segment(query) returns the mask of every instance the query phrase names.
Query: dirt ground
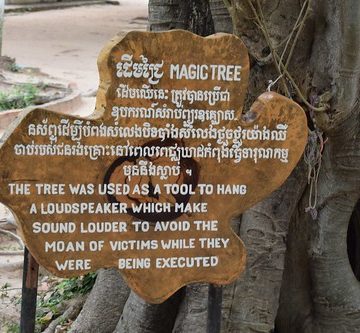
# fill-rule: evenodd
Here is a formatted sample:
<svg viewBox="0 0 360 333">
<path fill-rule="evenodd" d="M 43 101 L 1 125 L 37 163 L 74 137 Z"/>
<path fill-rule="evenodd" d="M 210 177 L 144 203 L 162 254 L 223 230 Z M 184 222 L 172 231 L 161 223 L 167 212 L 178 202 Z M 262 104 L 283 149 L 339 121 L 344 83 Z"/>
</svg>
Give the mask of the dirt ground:
<svg viewBox="0 0 360 333">
<path fill-rule="evenodd" d="M 78 110 L 78 114 L 87 114 L 93 111 L 96 99 L 92 96 L 98 87 L 98 73 L 96 63 L 97 57 L 101 49 L 109 39 L 118 34 L 123 35 L 132 30 L 145 30 L 147 22 L 147 0 L 120 0 L 120 5 L 98 5 L 20 14 L 12 14 L 5 17 L 3 44 L 3 55 L 16 58 L 16 63 L 21 66 L 39 68 L 43 72 L 76 86 L 84 94 L 82 110 Z M 19 304 L 18 300 L 20 293 L 22 270 L 22 256 L 0 254 L 0 333 L 12 332 L 12 323 L 19 323 Z M 17 245 L 16 241 L 11 242 L 6 236 L 1 236 L 0 243 L 4 246 L 10 248 Z M 12 218 L 0 204 L 0 223 Z"/>
</svg>

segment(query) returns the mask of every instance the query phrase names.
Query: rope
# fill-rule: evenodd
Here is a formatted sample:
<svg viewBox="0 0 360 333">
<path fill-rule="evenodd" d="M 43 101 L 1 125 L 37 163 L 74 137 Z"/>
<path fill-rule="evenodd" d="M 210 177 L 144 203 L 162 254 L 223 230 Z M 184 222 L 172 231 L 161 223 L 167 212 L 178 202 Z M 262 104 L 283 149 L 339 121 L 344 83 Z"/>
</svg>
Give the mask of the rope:
<svg viewBox="0 0 360 333">
<path fill-rule="evenodd" d="M 311 10 L 311 0 L 305 0 L 302 5 L 299 14 L 293 27 L 286 39 L 285 45 L 280 57 L 276 49 L 285 42 L 282 42 L 275 47 L 272 42 L 266 25 L 264 16 L 260 2 L 260 0 L 255 0 L 255 5 L 252 0 L 246 0 L 254 16 L 255 25 L 259 27 L 263 34 L 270 51 L 275 67 L 279 75 L 275 81 L 269 79 L 268 91 L 281 80 L 284 92 L 290 98 L 292 97 L 287 86 L 287 80 L 292 87 L 301 101 L 309 108 L 311 115 L 314 112 L 324 112 L 328 110 L 329 104 L 321 103 L 317 108 L 307 100 L 301 90 L 288 70 L 296 45 L 304 28 L 306 20 Z M 315 130 L 311 132 L 308 144 L 305 151 L 304 158 L 308 168 L 308 182 L 310 189 L 308 206 L 305 211 L 311 214 L 312 219 L 316 219 L 318 215 L 317 207 L 318 193 L 318 182 L 322 160 L 322 154 L 324 146 L 323 134 L 315 125 Z"/>
<path fill-rule="evenodd" d="M 270 92 L 272 87 L 284 76 L 282 75 L 280 75 L 275 81 L 271 80 L 268 81 L 269 84 L 267 88 L 267 91 Z"/>
<path fill-rule="evenodd" d="M 275 48 L 272 42 L 267 28 L 265 22 L 265 20 L 261 5 L 259 0 L 256 0 L 256 7 L 251 0 L 247 0 L 248 5 L 253 13 L 256 26 L 261 30 L 268 46 L 276 69 L 279 75 L 285 94 L 291 99 L 291 95 L 285 79 L 287 79 L 291 83 L 301 101 L 310 109 L 317 112 L 323 112 L 328 109 L 328 105 L 321 105 L 320 107 L 316 107 L 309 103 L 291 75 L 288 70 L 288 67 L 294 52 L 297 43 L 311 9 L 311 0 L 305 0 L 302 6 L 297 19 L 290 33 L 287 38 L 286 44 L 281 56 L 277 53 L 276 49 L 279 45 Z M 285 63 L 283 62 L 286 52 L 290 46 L 290 50 Z M 278 80 L 274 81 L 278 83 Z"/>
<path fill-rule="evenodd" d="M 311 10 L 311 0 L 305 0 L 302 5 L 298 16 L 292 29 L 286 38 L 275 46 L 272 43 L 269 32 L 265 23 L 265 19 L 260 0 L 247 0 L 247 3 L 253 14 L 252 18 L 248 15 L 249 19 L 253 20 L 255 24 L 261 31 L 270 50 L 269 55 L 261 59 L 256 60 L 266 63 L 272 58 L 274 64 L 279 76 L 274 80 L 269 80 L 267 90 L 269 91 L 280 81 L 287 96 L 291 98 L 287 81 L 295 91 L 298 97 L 309 109 L 312 116 L 314 112 L 326 112 L 329 108 L 329 104 L 320 102 L 317 108 L 307 100 L 301 90 L 288 70 L 289 65 L 295 50 L 296 45 L 304 28 L 306 20 Z M 313 219 L 316 219 L 318 215 L 317 207 L 318 193 L 318 182 L 322 161 L 322 154 L 324 147 L 323 133 L 315 126 L 315 130 L 310 133 L 309 141 L 304 154 L 304 159 L 308 168 L 308 182 L 310 189 L 308 206 L 305 212 L 309 212 Z M 277 51 L 285 42 L 285 45 L 280 57 Z M 228 7 L 232 7 L 232 3 L 228 0 L 224 0 Z"/>
<path fill-rule="evenodd" d="M 305 22 L 304 17 L 306 17 L 306 12 L 304 16 L 303 15 L 303 12 L 306 7 L 306 4 L 308 4 L 308 1 L 305 1 L 303 5 L 296 21 L 293 28 L 287 38 L 287 41 L 284 49 L 281 56 L 280 61 L 282 63 L 293 36 L 295 32 L 298 28 L 301 28 L 299 31 L 302 31 L 301 24 Z M 291 59 L 292 51 L 288 57 L 287 62 Z M 296 42 L 293 42 L 293 46 L 295 43 Z M 303 16 L 303 17 L 302 21 L 301 18 Z"/>
<path fill-rule="evenodd" d="M 281 81 L 283 86 L 283 88 L 287 96 L 290 97 L 290 93 L 281 72 L 279 63 L 277 61 L 276 52 L 274 47 L 273 47 L 269 33 L 265 24 L 265 21 L 261 6 L 259 0 L 256 0 L 257 8 L 258 9 L 256 9 L 251 0 L 247 0 L 248 4 L 253 12 L 257 25 L 262 32 L 266 41 L 266 42 L 270 49 L 275 66 L 277 71 L 281 77 Z"/>
</svg>

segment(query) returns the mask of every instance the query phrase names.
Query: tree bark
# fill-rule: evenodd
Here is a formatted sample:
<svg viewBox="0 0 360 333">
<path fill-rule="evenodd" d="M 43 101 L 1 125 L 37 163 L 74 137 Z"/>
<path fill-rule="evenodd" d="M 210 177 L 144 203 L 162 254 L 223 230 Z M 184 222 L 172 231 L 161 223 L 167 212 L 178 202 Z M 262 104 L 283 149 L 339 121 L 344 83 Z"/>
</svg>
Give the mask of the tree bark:
<svg viewBox="0 0 360 333">
<path fill-rule="evenodd" d="M 178 309 L 182 296 L 182 290 L 181 290 L 161 304 L 155 305 L 147 303 L 134 293 L 131 293 L 127 301 L 120 320 L 114 333 L 164 333 L 171 332 L 177 315 Z"/>
<path fill-rule="evenodd" d="M 286 240 L 290 218 L 294 213 L 296 206 L 304 191 L 306 184 L 304 164 L 299 166 L 281 188 L 273 193 L 269 198 L 258 204 L 243 215 L 240 230 L 240 237 L 244 242 L 248 252 L 246 270 L 231 289 L 231 293 L 226 297 L 230 302 L 230 306 L 223 309 L 223 332 L 270 332 L 273 328 L 278 306 L 286 249 Z"/>
<path fill-rule="evenodd" d="M 288 95 L 303 105 L 308 114 L 309 126 L 321 139 L 319 145 L 309 144 L 309 150 L 322 154 L 321 166 L 317 160 L 315 167 L 320 168 L 318 179 L 313 184 L 317 190 L 317 204 L 310 215 L 305 210 L 309 204 L 310 189 L 306 187 L 308 171 L 301 163 L 284 185 L 267 199 L 244 214 L 238 222 L 238 229 L 248 251 L 247 269 L 237 282 L 224 289 L 222 332 L 261 333 L 275 331 L 279 333 L 336 333 L 359 332 L 360 314 L 359 258 L 356 254 L 359 244 L 352 234 L 354 226 L 359 223 L 359 206 L 355 209 L 360 197 L 360 112 L 359 108 L 360 60 L 360 3 L 356 0 L 340 1 L 330 0 L 309 1 L 310 10 L 292 53 L 292 43 L 287 43 L 288 37 L 293 41 L 296 35 L 292 31 L 305 1 L 283 0 L 225 0 L 228 12 L 219 0 L 206 0 L 149 0 L 150 30 L 155 31 L 182 28 L 203 35 L 211 34 L 214 30 L 231 32 L 229 14 L 232 20 L 234 33 L 244 41 L 249 51 L 251 62 L 250 84 L 246 110 L 256 97 L 267 89 L 270 80 L 280 82 L 272 88 Z M 126 304 L 115 332 L 187 332 L 202 333 L 206 331 L 207 285 L 195 285 L 187 287 L 164 304 L 155 306 L 147 304 L 132 294 Z M 274 51 L 280 58 L 287 44 L 289 48 L 284 53 L 284 64 L 291 52 L 287 67 L 293 82 L 281 77 L 274 63 Z M 257 24 L 250 4 L 262 9 L 261 18 L 268 34 L 267 38 Z M 328 104 L 327 110 L 320 112 L 313 110 Z"/>
<path fill-rule="evenodd" d="M 333 97 L 328 111 L 309 115 L 328 139 L 323 153 L 322 166 L 317 184 L 318 216 L 315 221 L 301 210 L 294 216 L 291 232 L 302 230 L 298 235 L 289 234 L 289 265 L 285 276 L 278 320 L 277 332 L 356 332 L 359 326 L 359 286 L 349 263 L 347 252 L 347 233 L 349 220 L 360 195 L 359 178 L 359 117 L 358 104 L 359 82 L 359 23 L 360 7 L 358 2 L 317 1 L 312 7 L 312 16 L 308 20 L 289 67 L 290 72 L 307 99 L 312 98 L 317 102 L 321 101 L 322 96 L 326 91 Z M 277 278 L 276 267 L 271 267 L 267 271 L 273 284 L 264 283 L 265 269 L 269 268 L 268 261 L 263 259 L 263 243 L 258 243 L 263 234 L 258 233 L 253 244 L 248 241 L 246 235 L 240 234 L 246 244 L 249 255 L 247 270 L 239 282 L 241 299 L 236 301 L 234 309 L 238 308 L 238 322 L 231 322 L 230 326 L 235 325 L 233 331 L 250 332 L 269 332 L 272 328 L 278 292 L 270 286 L 281 283 L 281 272 Z M 247 43 L 252 60 L 252 69 L 249 102 L 264 89 L 268 79 L 278 77 L 273 64 L 273 58 L 268 56 L 270 51 L 263 32 L 256 26 L 247 1 L 231 1 L 229 10 L 232 14 L 235 32 Z M 302 4 L 291 1 L 279 1 L 275 4 L 268 1 L 260 1 L 264 16 L 264 24 L 268 30 L 272 47 L 280 46 L 291 30 Z M 253 208 L 243 218 L 241 230 L 244 231 L 244 224 L 248 219 L 255 230 L 266 230 L 266 220 L 256 215 Z M 252 261 L 259 265 L 261 274 L 254 274 Z M 273 203 L 277 200 L 274 195 L 265 200 Z M 299 197 L 292 195 L 290 200 L 298 201 Z M 293 307 L 295 294 L 299 303 Z M 296 237 L 307 243 L 305 248 Z M 267 215 L 272 210 L 267 207 L 264 211 Z M 286 289 L 296 281 L 296 287 Z M 307 205 L 301 204 L 299 209 L 303 210 Z M 293 92 L 293 97 L 301 101 Z M 292 214 L 287 215 L 288 222 Z M 254 294 L 260 297 L 252 299 Z"/>
<path fill-rule="evenodd" d="M 206 36 L 215 32 L 209 5 L 208 0 L 190 0 L 186 1 L 178 0 L 149 0 L 149 25 L 150 31 L 163 31 L 175 29 L 179 29 L 188 30 L 202 36 Z"/>
<path fill-rule="evenodd" d="M 120 318 L 125 302 L 129 294 L 129 289 L 124 282 L 117 270 L 113 269 L 107 270 L 99 270 L 95 284 L 80 314 L 72 326 L 70 332 L 73 333 L 112 333 L 114 330 Z"/>
<path fill-rule="evenodd" d="M 115 332 L 120 333 L 152 333 L 164 333 L 171 332 L 176 320 L 178 309 L 182 300 L 184 301 L 181 307 L 183 312 L 187 300 L 193 293 L 186 292 L 184 297 L 184 290 L 180 290 L 167 301 L 159 305 L 154 305 L 148 304 L 132 293 L 126 303 L 121 319 L 118 324 Z M 176 29 L 185 29 L 204 36 L 214 33 L 214 28 L 208 1 L 204 0 L 178 1 L 179 0 L 149 0 L 149 22 L 151 31 L 158 31 Z M 182 328 L 181 320 L 179 319 L 176 325 L 178 332 L 181 332 Z M 183 314 L 183 318 L 188 318 L 188 315 Z M 188 327 L 186 322 L 184 327 Z"/>
<path fill-rule="evenodd" d="M 177 318 L 174 326 L 173 333 L 201 332 L 206 332 L 207 313 L 208 303 L 208 284 L 197 284 L 195 285 L 188 286 L 185 288 L 186 292 L 186 296 L 181 304 Z"/>
<path fill-rule="evenodd" d="M 215 33 L 216 32 L 233 33 L 233 28 L 231 19 L 230 14 L 228 10 L 225 5 L 223 0 L 209 0 L 210 8 L 214 26 Z"/>
</svg>

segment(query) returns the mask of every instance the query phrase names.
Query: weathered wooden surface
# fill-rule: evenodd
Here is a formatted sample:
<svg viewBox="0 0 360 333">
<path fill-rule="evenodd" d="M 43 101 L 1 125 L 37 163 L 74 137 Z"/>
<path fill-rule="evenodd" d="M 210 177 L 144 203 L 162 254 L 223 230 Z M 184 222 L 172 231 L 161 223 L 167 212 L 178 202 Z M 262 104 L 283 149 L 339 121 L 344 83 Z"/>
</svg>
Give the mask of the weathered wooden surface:
<svg viewBox="0 0 360 333">
<path fill-rule="evenodd" d="M 39 266 L 32 256 L 29 252 L 27 248 L 25 248 L 24 253 L 24 259 L 23 280 L 22 291 L 21 310 L 20 329 L 21 333 L 33 333 L 35 329 L 35 324 L 37 296 L 38 278 L 38 274 Z"/>
<path fill-rule="evenodd" d="M 76 123 L 79 119 L 39 109 L 24 114 L 7 134 L 0 150 L 0 201 L 8 206 L 16 215 L 19 220 L 25 242 L 37 261 L 55 274 L 61 276 L 76 276 L 102 268 L 119 267 L 119 258 L 149 258 L 152 263 L 150 269 L 122 269 L 121 273 L 131 288 L 148 302 L 161 303 L 182 286 L 199 281 L 221 284 L 231 283 L 241 272 L 245 264 L 245 250 L 241 241 L 230 229 L 230 220 L 271 193 L 283 183 L 297 163 L 303 151 L 307 137 L 306 118 L 302 109 L 295 103 L 275 93 L 268 92 L 260 96 L 246 115 L 242 115 L 248 81 L 249 65 L 246 48 L 240 40 L 232 35 L 221 34 L 203 38 L 184 31 L 173 31 L 162 33 L 131 32 L 123 40 L 113 39 L 99 56 L 100 86 L 97 98 L 97 108 L 91 119 L 83 120 L 82 126 L 91 126 L 101 128 L 108 126 L 143 126 L 145 121 L 158 128 L 167 128 L 167 123 L 183 129 L 183 119 L 144 119 L 131 117 L 115 120 L 112 111 L 115 106 L 132 106 L 149 108 L 156 101 L 162 108 L 164 101 L 125 98 L 119 99 L 116 89 L 122 84 L 140 89 L 145 83 L 155 89 L 173 90 L 180 89 L 212 91 L 217 85 L 230 93 L 230 101 L 219 101 L 215 107 L 210 107 L 204 102 L 185 103 L 185 108 L 235 110 L 236 119 L 223 121 L 215 127 L 218 132 L 222 129 L 254 129 L 255 123 L 261 131 L 264 127 L 274 130 L 277 125 L 286 125 L 287 140 L 244 140 L 241 144 L 250 149 L 288 149 L 288 157 L 283 160 L 260 158 L 256 161 L 244 157 L 238 164 L 232 159 L 198 158 L 181 158 L 179 162 L 181 171 L 179 176 L 169 178 L 165 181 L 158 176 L 148 177 L 125 177 L 123 170 L 124 165 L 140 165 L 142 159 L 137 157 L 113 156 L 110 147 L 130 143 L 135 147 L 168 146 L 176 144 L 183 147 L 220 146 L 215 140 L 192 138 L 181 139 L 168 138 L 163 141 L 152 138 L 141 138 L 84 136 L 79 140 L 66 136 L 59 136 L 51 145 L 67 145 L 102 146 L 106 152 L 90 159 L 88 155 L 43 155 L 15 154 L 16 145 L 49 144 L 50 136 L 31 136 L 29 130 L 32 125 L 53 124 L 58 125 L 62 122 Z M 241 80 L 177 80 L 169 78 L 170 64 L 213 64 L 241 66 Z M 86 203 L 90 202 L 104 204 L 111 202 L 128 204 L 127 214 L 45 214 L 40 212 L 41 204 L 54 203 Z M 118 77 L 116 67 L 124 54 L 131 54 L 136 63 L 144 54 L 152 64 L 164 63 L 163 68 L 164 76 L 157 82 L 149 83 L 147 78 Z M 108 241 L 153 240 L 160 244 L 161 240 L 184 239 L 187 244 L 190 238 L 195 239 L 196 248 L 180 249 L 159 249 L 112 251 Z M 219 262 L 213 267 L 155 268 L 156 258 L 168 258 L 172 257 L 217 257 Z M 111 183 L 120 184 L 161 186 L 162 191 L 160 195 L 118 194 L 101 194 L 96 192 L 96 186 Z M 199 184 L 247 185 L 246 195 L 199 194 Z M 90 233 L 79 232 L 81 224 L 108 222 L 126 222 L 126 232 Z M 33 227 L 36 222 L 55 224 L 73 222 L 76 230 L 70 233 L 33 233 Z M 136 213 L 130 209 L 131 204 L 147 203 L 170 203 L 171 213 Z M 154 231 L 155 221 L 176 221 L 190 221 L 191 231 Z M 177 196 L 163 192 L 165 183 L 193 185 L 196 194 Z M 85 250 L 67 251 L 45 251 L 45 244 L 60 241 L 73 244 L 84 242 Z M 193 205 L 207 203 L 206 212 L 173 211 L 174 204 L 181 202 Z M 198 238 L 216 238 L 228 240 L 227 244 L 218 248 L 200 248 Z M 96 184 L 94 193 L 73 195 L 69 190 L 70 184 Z M 59 270 L 55 262 L 64 263 L 68 260 L 88 260 L 89 267 Z M 36 184 L 64 184 L 64 194 L 57 194 L 54 187 L 49 193 L 36 194 Z M 217 230 L 196 230 L 194 221 L 218 221 Z M 10 194 L 9 184 L 29 185 L 29 194 Z M 133 221 L 152 221 L 148 232 L 135 232 Z M 172 160 L 164 156 L 146 160 L 156 165 L 176 166 Z M 90 251 L 90 242 L 104 241 L 103 249 L 96 251 Z M 209 128 L 211 122 L 195 120 L 192 126 L 196 128 Z M 175 108 L 170 97 L 165 104 Z M 31 210 L 34 203 L 38 211 Z"/>
</svg>

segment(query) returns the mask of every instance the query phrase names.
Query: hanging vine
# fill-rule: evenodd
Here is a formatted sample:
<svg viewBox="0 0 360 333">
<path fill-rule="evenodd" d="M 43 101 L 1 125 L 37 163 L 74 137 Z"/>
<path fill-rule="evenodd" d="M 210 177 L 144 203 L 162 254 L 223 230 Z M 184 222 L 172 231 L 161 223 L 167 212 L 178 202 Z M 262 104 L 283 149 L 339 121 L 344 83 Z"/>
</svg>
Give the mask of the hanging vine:
<svg viewBox="0 0 360 333">
<path fill-rule="evenodd" d="M 311 110 L 317 112 L 324 112 L 329 109 L 329 105 L 320 98 L 320 102 L 318 106 L 312 105 L 306 98 L 288 69 L 301 33 L 304 29 L 305 23 L 311 11 L 312 0 L 305 0 L 302 5 L 301 9 L 292 29 L 285 39 L 277 45 L 273 44 L 269 31 L 266 24 L 263 9 L 260 0 L 245 0 L 249 10 L 239 9 L 246 13 L 247 19 L 254 21 L 255 25 L 259 28 L 263 35 L 270 51 L 269 55 L 261 59 L 257 59 L 259 62 L 268 63 L 270 59 L 272 61 L 279 76 L 276 80 L 270 82 L 271 86 L 279 81 L 286 96 L 290 98 L 292 97 L 288 85 L 289 84 L 294 88 L 299 99 Z M 234 12 L 231 0 L 224 0 L 225 5 L 230 9 L 230 13 Z M 285 46 L 280 55 L 279 54 L 278 49 L 285 44 Z M 252 15 L 249 14 L 250 11 Z"/>
<path fill-rule="evenodd" d="M 326 140 L 324 140 L 322 131 L 317 127 L 314 112 L 326 112 L 330 107 L 329 103 L 332 97 L 329 92 L 309 102 L 291 74 L 289 70 L 289 66 L 292 59 L 301 34 L 304 30 L 305 24 L 311 12 L 312 0 L 305 0 L 301 5 L 299 13 L 291 30 L 283 40 L 276 44 L 272 40 L 267 26 L 262 4 L 260 0 L 245 0 L 243 7 L 239 8 L 239 5 L 230 0 L 224 0 L 225 5 L 230 9 L 230 14 L 240 10 L 245 18 L 253 22 L 261 32 L 269 49 L 269 54 L 260 59 L 256 55 L 252 55 L 258 62 L 264 65 L 273 63 L 278 75 L 277 79 L 269 81 L 268 90 L 271 90 L 276 84 L 280 83 L 283 91 L 287 97 L 292 98 L 290 91 L 289 86 L 295 90 L 297 96 L 301 101 L 310 110 L 310 117 L 313 121 L 314 130 L 310 134 L 309 142 L 304 156 L 304 160 L 308 168 L 309 202 L 306 211 L 310 213 L 315 220 L 317 216 L 317 189 L 318 179 L 321 167 L 322 154 Z"/>
</svg>

